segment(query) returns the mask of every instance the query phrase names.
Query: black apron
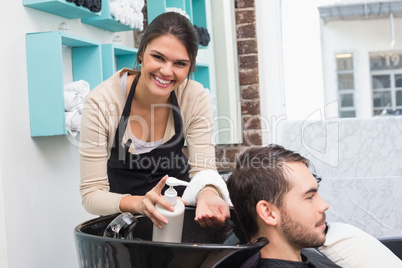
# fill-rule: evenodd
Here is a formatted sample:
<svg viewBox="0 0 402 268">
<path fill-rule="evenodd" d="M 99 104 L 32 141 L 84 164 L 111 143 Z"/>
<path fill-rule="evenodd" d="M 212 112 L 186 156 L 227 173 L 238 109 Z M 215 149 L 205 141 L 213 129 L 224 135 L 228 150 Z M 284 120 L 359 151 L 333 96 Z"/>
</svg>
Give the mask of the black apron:
<svg viewBox="0 0 402 268">
<path fill-rule="evenodd" d="M 107 164 L 107 172 L 110 185 L 110 192 L 135 195 L 144 195 L 154 187 L 164 175 L 172 176 L 185 181 L 189 182 L 189 172 L 190 168 L 186 156 L 182 153 L 182 148 L 184 144 L 183 130 L 183 124 L 179 106 L 174 91 L 170 93 L 175 129 L 175 134 L 170 140 L 147 153 L 139 154 L 132 154 L 128 151 L 132 140 L 128 139 L 126 143 L 123 147 L 121 142 L 128 123 L 132 101 L 140 73 L 138 74 L 133 81 L 126 103 L 116 131 L 114 142 Z M 174 187 L 180 197 L 185 188 L 181 186 Z"/>
</svg>

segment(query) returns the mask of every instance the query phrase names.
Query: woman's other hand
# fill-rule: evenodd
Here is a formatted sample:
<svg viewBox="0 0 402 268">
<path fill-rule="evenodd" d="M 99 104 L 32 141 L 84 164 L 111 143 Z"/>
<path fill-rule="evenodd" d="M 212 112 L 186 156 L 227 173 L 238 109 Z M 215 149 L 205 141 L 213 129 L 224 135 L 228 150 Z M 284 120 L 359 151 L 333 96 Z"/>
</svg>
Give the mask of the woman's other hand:
<svg viewBox="0 0 402 268">
<path fill-rule="evenodd" d="M 169 175 L 165 175 L 158 183 L 158 184 L 143 196 L 125 196 L 121 201 L 120 205 L 120 209 L 122 212 L 127 211 L 134 213 L 145 214 L 158 228 L 162 228 L 162 224 L 167 224 L 168 222 L 166 218 L 158 212 L 155 206 L 156 202 L 157 203 L 168 210 L 173 212 L 174 208 L 162 195 L 161 192 L 166 183 L 168 176 Z"/>
<path fill-rule="evenodd" d="M 203 227 L 216 228 L 224 225 L 226 219 L 230 218 L 230 213 L 228 204 L 219 196 L 217 195 L 215 191 L 207 189 L 200 193 L 197 199 L 196 212 L 196 216 L 194 220 L 199 223 Z"/>
</svg>

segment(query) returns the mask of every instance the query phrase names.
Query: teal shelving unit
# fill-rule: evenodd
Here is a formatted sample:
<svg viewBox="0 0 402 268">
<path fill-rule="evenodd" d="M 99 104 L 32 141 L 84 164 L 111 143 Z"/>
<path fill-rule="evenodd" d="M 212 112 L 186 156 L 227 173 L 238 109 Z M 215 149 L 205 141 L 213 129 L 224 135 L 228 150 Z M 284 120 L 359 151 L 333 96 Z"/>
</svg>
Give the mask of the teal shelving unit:
<svg viewBox="0 0 402 268">
<path fill-rule="evenodd" d="M 62 32 L 42 32 L 40 33 L 28 33 L 26 36 L 26 50 L 28 81 L 29 102 L 30 124 L 32 137 L 62 135 L 67 134 L 65 127 L 64 100 L 64 93 L 62 51 L 62 46 L 67 46 L 72 48 L 73 81 L 77 81 L 82 79 L 88 82 L 91 89 L 102 82 L 101 46 L 99 42 L 85 38 Z"/>
<path fill-rule="evenodd" d="M 101 12 L 95 13 L 91 11 L 87 8 L 80 6 L 76 6 L 76 4 L 71 2 L 67 2 L 66 0 L 23 0 L 23 4 L 28 7 L 36 9 L 56 15 L 70 19 L 84 18 L 91 17 L 95 17 L 100 16 Z"/>
<path fill-rule="evenodd" d="M 102 44 L 102 57 L 103 75 L 103 79 L 105 80 L 112 76 L 116 71 L 121 69 L 125 67 L 133 69 L 135 62 L 137 53 L 137 49 L 123 46 L 115 44 Z"/>
<path fill-rule="evenodd" d="M 194 80 L 200 83 L 206 88 L 210 89 L 210 82 L 209 65 L 207 64 L 198 64 L 197 63 L 196 68 L 194 75 Z"/>
<path fill-rule="evenodd" d="M 197 27 L 201 27 L 208 28 L 207 19 L 206 13 L 207 13 L 206 9 L 205 0 L 186 0 L 191 2 L 191 7 L 193 11 L 196 10 L 196 12 L 192 12 L 192 20 L 193 24 L 199 26 Z"/>
</svg>

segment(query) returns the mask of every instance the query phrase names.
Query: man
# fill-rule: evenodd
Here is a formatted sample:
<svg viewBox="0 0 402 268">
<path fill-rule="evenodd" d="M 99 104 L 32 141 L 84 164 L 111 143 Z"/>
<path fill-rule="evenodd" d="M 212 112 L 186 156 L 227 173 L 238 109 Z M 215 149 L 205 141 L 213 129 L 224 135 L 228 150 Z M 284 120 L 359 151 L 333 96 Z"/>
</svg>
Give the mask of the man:
<svg viewBox="0 0 402 268">
<path fill-rule="evenodd" d="M 263 148 L 252 148 L 242 154 L 237 162 L 235 170 L 228 180 L 227 184 L 230 196 L 238 218 L 247 237 L 251 241 L 259 237 L 267 237 L 269 242 L 260 252 L 261 256 L 254 267 L 340 267 L 316 250 L 310 251 L 301 249 L 308 248 L 315 248 L 323 245 L 326 238 L 326 222 L 325 211 L 330 207 L 318 194 L 318 181 L 309 169 L 309 161 L 297 153 L 287 150 L 279 145 L 271 145 Z"/>
</svg>

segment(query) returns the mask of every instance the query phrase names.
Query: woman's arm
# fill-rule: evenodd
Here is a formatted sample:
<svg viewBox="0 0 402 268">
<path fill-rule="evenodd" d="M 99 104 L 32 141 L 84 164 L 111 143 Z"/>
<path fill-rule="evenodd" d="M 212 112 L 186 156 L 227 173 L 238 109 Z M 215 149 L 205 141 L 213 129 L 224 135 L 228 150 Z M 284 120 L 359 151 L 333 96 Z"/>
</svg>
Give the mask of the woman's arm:
<svg viewBox="0 0 402 268">
<path fill-rule="evenodd" d="M 226 218 L 230 216 L 228 204 L 230 201 L 227 189 L 226 184 L 216 170 L 215 161 L 215 149 L 213 133 L 214 122 L 213 117 L 211 101 L 207 93 L 200 84 L 192 81 L 188 86 L 193 88 L 186 93 L 192 97 L 185 101 L 187 95 L 183 94 L 184 109 L 182 109 L 186 123 L 186 127 L 185 131 L 187 140 L 188 158 L 191 167 L 190 174 L 191 180 L 190 184 L 186 189 L 183 195 L 183 199 L 188 202 L 189 206 L 197 204 L 196 216 L 195 220 L 203 227 L 215 227 L 223 224 Z"/>
<path fill-rule="evenodd" d="M 124 195 L 109 192 L 109 183 L 107 173 L 107 163 L 110 149 L 112 145 L 109 139 L 115 137 L 109 133 L 117 126 L 116 121 L 118 117 L 108 111 L 113 104 L 99 101 L 89 97 L 84 106 L 81 122 L 80 145 L 79 151 L 80 153 L 80 165 L 81 181 L 80 188 L 82 199 L 82 203 L 84 207 L 89 213 L 97 215 L 105 215 L 120 212 L 119 204 Z"/>
</svg>

